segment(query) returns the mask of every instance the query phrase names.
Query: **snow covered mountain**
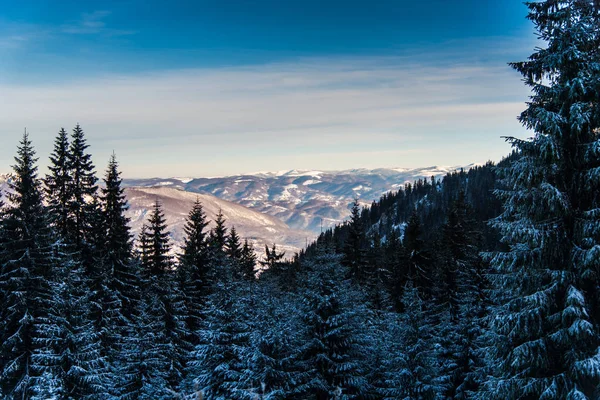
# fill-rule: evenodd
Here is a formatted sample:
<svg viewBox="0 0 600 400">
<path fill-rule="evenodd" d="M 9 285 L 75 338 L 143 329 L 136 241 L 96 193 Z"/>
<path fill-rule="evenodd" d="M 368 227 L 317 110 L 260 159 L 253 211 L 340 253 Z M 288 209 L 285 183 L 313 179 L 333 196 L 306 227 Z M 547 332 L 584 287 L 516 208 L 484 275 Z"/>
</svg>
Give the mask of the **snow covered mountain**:
<svg viewBox="0 0 600 400">
<path fill-rule="evenodd" d="M 251 242 L 259 256 L 264 255 L 264 246 L 276 244 L 278 249 L 286 251 L 286 256 L 290 257 L 317 237 L 313 232 L 292 228 L 277 218 L 226 200 L 220 199 L 212 195 L 186 191 L 179 185 L 164 184 L 151 187 L 125 187 L 129 208 L 126 214 L 131 221 L 132 233 L 137 236 L 143 224 L 147 219 L 157 199 L 160 203 L 165 215 L 176 253 L 184 240 L 183 228 L 185 220 L 195 201 L 199 199 L 210 222 L 209 229 L 213 226 L 213 222 L 220 208 L 226 220 L 226 227 L 235 226 L 238 233 L 242 240 L 247 239 Z M 11 174 L 0 174 L 0 193 L 3 201 L 7 202 L 6 195 L 10 190 L 8 184 L 11 178 Z M 181 184 L 181 179 L 176 181 Z"/>
<path fill-rule="evenodd" d="M 275 243 L 290 255 L 315 238 L 321 230 L 342 222 L 348 217 L 351 204 L 356 197 L 365 205 L 379 199 L 383 193 L 403 187 L 405 183 L 422 178 L 439 177 L 459 168 L 469 169 L 473 164 L 462 167 L 448 167 L 357 169 L 341 171 L 299 171 L 261 172 L 244 175 L 204 178 L 173 178 L 125 179 L 124 183 L 130 207 L 128 212 L 133 232 L 137 233 L 157 198 L 162 203 L 174 243 L 180 245 L 183 240 L 183 223 L 196 198 L 200 199 L 210 220 L 214 220 L 219 208 L 223 210 L 228 226 L 235 225 L 241 237 L 251 240 L 261 255 L 265 244 Z M 6 174 L 0 177 L 0 189 L 6 194 Z"/>
<path fill-rule="evenodd" d="M 184 235 L 183 229 L 186 218 L 196 199 L 199 199 L 211 224 L 209 228 L 213 226 L 213 221 L 220 208 L 222 211 L 229 229 L 233 224 L 241 238 L 251 240 L 259 256 L 263 254 L 265 244 L 270 246 L 274 243 L 289 256 L 304 247 L 307 241 L 311 241 L 316 237 L 313 233 L 296 229 L 292 229 L 280 220 L 274 217 L 216 197 L 208 194 L 194 193 L 174 187 L 158 186 L 154 187 L 128 187 L 125 191 L 129 204 L 129 209 L 126 214 L 131 220 L 132 233 L 137 234 L 146 220 L 153 207 L 156 200 L 161 203 L 174 244 L 179 245 L 183 243 Z"/>
<path fill-rule="evenodd" d="M 230 201 L 279 219 L 293 229 L 308 230 L 314 233 L 319 233 L 322 225 L 326 228 L 341 222 L 349 215 L 349 206 L 356 196 L 364 205 L 379 199 L 383 193 L 403 187 L 406 182 L 411 182 L 417 179 L 443 175 L 460 167 L 434 167 L 409 169 L 405 168 L 356 169 L 341 171 L 301 171 L 261 172 L 253 174 L 211 178 L 130 179 L 125 181 L 126 186 L 145 187 L 167 187 L 176 188 L 195 193 L 211 194 L 221 199 Z M 472 164 L 462 167 L 468 170 Z"/>
</svg>

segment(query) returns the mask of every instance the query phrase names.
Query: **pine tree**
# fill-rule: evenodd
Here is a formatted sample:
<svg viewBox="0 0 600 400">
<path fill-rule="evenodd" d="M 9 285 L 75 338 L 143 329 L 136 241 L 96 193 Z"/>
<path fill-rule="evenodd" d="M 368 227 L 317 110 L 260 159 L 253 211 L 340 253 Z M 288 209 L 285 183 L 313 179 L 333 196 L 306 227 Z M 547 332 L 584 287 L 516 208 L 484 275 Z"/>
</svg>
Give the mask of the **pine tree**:
<svg viewBox="0 0 600 400">
<path fill-rule="evenodd" d="M 131 322 L 129 326 L 129 333 L 123 340 L 119 363 L 118 378 L 115 383 L 118 387 L 119 399 L 126 400 L 165 400 L 174 398 L 170 390 L 169 378 L 170 374 L 170 359 L 173 350 L 170 346 L 165 335 L 165 325 L 162 317 L 160 297 L 151 293 L 152 287 L 147 284 L 141 294 L 141 301 L 135 303 L 135 309 L 132 315 Z"/>
<path fill-rule="evenodd" d="M 277 248 L 275 243 L 270 250 L 266 244 L 265 247 L 265 260 L 260 262 L 262 266 L 269 270 L 274 271 L 278 269 L 282 262 L 284 255 L 285 257 L 285 252 L 277 252 Z"/>
<path fill-rule="evenodd" d="M 185 237 L 184 241 L 183 252 L 181 259 L 181 264 L 192 265 L 198 269 L 198 274 L 203 275 L 207 272 L 205 268 L 208 261 L 208 242 L 207 233 L 204 229 L 209 225 L 201 203 L 198 198 L 187 218 L 184 228 Z"/>
<path fill-rule="evenodd" d="M 211 288 L 212 278 L 212 274 L 211 267 L 209 263 L 209 253 L 206 228 L 208 224 L 202 205 L 198 199 L 197 199 L 187 218 L 184 228 L 185 236 L 183 250 L 177 272 L 179 277 L 180 286 L 188 314 L 186 322 L 188 328 L 193 336 L 192 341 L 197 344 L 196 332 L 201 328 L 202 309 Z"/>
<path fill-rule="evenodd" d="M 131 259 L 132 245 L 132 238 L 129 226 L 129 220 L 124 214 L 128 207 L 121 179 L 115 154 L 113 154 L 110 159 L 104 180 L 105 184 L 101 191 L 102 192 L 103 220 L 106 233 L 104 246 L 110 257 L 116 262 L 125 264 Z M 118 275 L 118 271 L 114 272 Z"/>
<path fill-rule="evenodd" d="M 44 336 L 49 333 L 39 329 L 50 320 L 54 314 L 55 299 L 51 284 L 55 267 L 54 250 L 54 243 L 49 226 L 48 214 L 43 204 L 40 183 L 38 179 L 35 154 L 27 133 L 25 133 L 19 145 L 14 167 L 14 180 L 10 182 L 9 205 L 4 218 L 1 231 L 2 245 L 0 283 L 2 298 L 0 309 L 0 394 L 7 399 L 27 398 L 35 394 L 36 378 L 42 374 L 45 360 L 40 360 L 42 354 L 47 354 L 51 351 L 44 344 Z"/>
<path fill-rule="evenodd" d="M 129 226 L 129 220 L 125 215 L 128 206 L 124 193 L 116 156 L 113 154 L 110 159 L 104 180 L 104 186 L 101 190 L 102 212 L 102 239 L 100 243 L 101 252 L 104 256 L 104 261 L 107 265 L 111 285 L 117 292 L 121 302 L 123 316 L 129 316 L 133 307 L 133 302 L 139 297 L 135 267 L 132 258 L 133 244 Z"/>
<path fill-rule="evenodd" d="M 491 260 L 496 272 L 497 300 L 502 303 L 493 324 L 495 337 L 491 363 L 495 377 L 487 382 L 487 398 L 597 399 L 600 380 L 600 365 L 598 327 L 598 278 L 600 238 L 598 234 L 599 222 L 600 112 L 600 60 L 598 49 L 600 30 L 598 3 L 591 0 L 548 0 L 528 3 L 529 15 L 546 47 L 537 49 L 527 61 L 510 64 L 519 72 L 533 92 L 527 108 L 519 117 L 522 124 L 535 132 L 530 140 L 507 138 L 517 151 L 516 159 L 503 173 L 503 189 L 496 192 L 504 200 L 504 212 L 492 223 L 502 232 L 503 240 L 509 247 L 508 251 L 495 253 Z"/>
<path fill-rule="evenodd" d="M 147 225 L 148 231 L 144 240 L 148 240 L 148 265 L 146 266 L 151 276 L 161 276 L 166 272 L 171 270 L 172 266 L 172 258 L 170 254 L 170 244 L 169 235 L 165 218 L 160 203 L 156 200 Z"/>
<path fill-rule="evenodd" d="M 187 312 L 185 305 L 185 298 L 180 289 L 177 273 L 173 269 L 169 236 L 165 219 L 160 204 L 157 199 L 148 222 L 148 230 L 145 236 L 148 243 L 147 265 L 143 266 L 147 271 L 148 283 L 143 296 L 143 311 L 140 322 L 141 326 L 154 326 L 156 331 L 151 334 L 153 343 L 151 351 L 157 368 L 148 372 L 151 376 L 158 377 L 165 372 L 169 390 L 176 390 L 183 380 L 183 376 L 187 354 L 191 347 L 189 341 L 190 333 L 186 326 Z"/>
<path fill-rule="evenodd" d="M 344 255 L 342 263 L 349 268 L 351 276 L 358 282 L 363 282 L 367 279 L 366 262 L 366 236 L 363 223 L 361 217 L 359 199 L 355 199 L 351 211 L 351 218 L 348 225 L 348 236 L 344 244 L 343 255 Z"/>
<path fill-rule="evenodd" d="M 472 210 L 466 202 L 464 192 L 461 191 L 448 214 L 447 221 L 442 230 L 441 253 L 440 262 L 434 297 L 437 305 L 439 322 L 436 328 L 437 341 L 443 346 L 440 353 L 441 371 L 441 379 L 445 381 L 445 396 L 449 398 L 464 399 L 471 395 L 479 386 L 483 363 L 480 348 L 483 332 L 483 321 L 489 304 L 486 293 L 489 288 L 485 276 L 484 264 L 479 256 L 481 236 L 475 229 L 475 221 L 471 219 Z"/>
<path fill-rule="evenodd" d="M 416 289 L 420 291 L 423 300 L 427 300 L 432 296 L 433 277 L 431 257 L 426 250 L 424 242 L 422 238 L 422 230 L 420 218 L 416 210 L 414 210 L 405 228 L 403 244 L 404 248 L 403 263 L 405 265 L 404 282 L 410 279 Z"/>
<path fill-rule="evenodd" d="M 427 305 L 423 300 L 419 291 L 409 278 L 402 296 L 403 307 L 405 311 L 402 316 L 402 324 L 405 328 L 401 337 L 403 362 L 402 368 L 398 376 L 400 394 L 395 398 L 410 399 L 435 399 L 444 389 L 436 382 L 436 378 L 439 374 L 436 361 L 437 356 L 431 340 L 432 334 L 432 323 Z"/>
<path fill-rule="evenodd" d="M 216 254 L 221 255 L 225 252 L 226 248 L 227 240 L 227 229 L 225 225 L 226 221 L 222 212 L 222 209 L 219 209 L 215 221 L 215 227 L 211 230 L 210 239 L 211 247 Z"/>
<path fill-rule="evenodd" d="M 298 334 L 301 329 L 302 323 L 297 313 L 299 302 L 295 299 L 291 299 L 277 288 L 265 283 L 256 284 L 251 282 L 243 285 L 247 291 L 251 291 L 251 296 L 242 295 L 249 299 L 247 306 L 250 312 L 247 318 L 252 322 L 252 332 L 244 364 L 244 371 L 240 380 L 246 393 L 252 393 L 251 398 L 259 398 L 276 400 L 290 398 L 295 386 L 303 380 L 303 373 L 298 360 L 296 351 L 300 338 Z"/>
<path fill-rule="evenodd" d="M 205 308 L 206 322 L 200 332 L 200 342 L 195 348 L 192 354 L 192 360 L 189 364 L 189 375 L 197 386 L 206 394 L 207 398 L 223 400 L 230 399 L 250 399 L 254 398 L 244 381 L 245 361 L 247 357 L 249 340 L 251 335 L 246 307 L 247 297 L 239 295 L 239 282 L 219 282 L 207 302 Z"/>
<path fill-rule="evenodd" d="M 226 252 L 232 261 L 237 262 L 241 260 L 242 246 L 240 242 L 240 238 L 236 231 L 235 226 L 232 226 L 229 234 L 227 238 L 226 248 Z"/>
<path fill-rule="evenodd" d="M 246 239 L 242 248 L 241 254 L 240 267 L 240 271 L 243 278 L 250 280 L 255 280 L 255 269 L 257 262 L 257 256 L 252 247 Z"/>
<path fill-rule="evenodd" d="M 111 383 L 106 359 L 102 355 L 101 342 L 95 326 L 87 317 L 89 304 L 91 300 L 90 292 L 86 290 L 81 264 L 73 259 L 69 253 L 62 253 L 59 269 L 52 282 L 54 299 L 54 312 L 41 323 L 40 330 L 45 333 L 38 342 L 44 344 L 44 350 L 35 354 L 34 359 L 43 365 L 44 373 L 41 380 L 37 385 L 36 398 L 47 399 L 51 391 L 57 399 L 79 398 L 84 399 L 106 399 L 110 392 L 108 388 Z"/>
<path fill-rule="evenodd" d="M 91 231 L 94 226 L 94 221 L 98 210 L 90 201 L 97 196 L 97 179 L 95 175 L 95 168 L 92 162 L 90 154 L 85 151 L 89 148 L 86 142 L 83 131 L 79 125 L 76 126 L 71 137 L 71 142 L 68 155 L 68 167 L 71 178 L 68 195 L 69 199 L 67 205 L 69 214 L 70 224 L 68 231 L 71 238 L 71 242 L 75 244 L 77 249 L 83 252 L 81 257 L 89 257 L 90 248 L 94 244 L 90 242 Z M 92 262 L 88 258 L 87 263 Z"/>
<path fill-rule="evenodd" d="M 69 235 L 69 192 L 71 185 L 71 178 L 69 166 L 69 144 L 68 135 L 64 128 L 59 131 L 54 146 L 54 150 L 50 157 L 51 165 L 47 168 L 51 171 L 46 177 L 44 182 L 48 204 L 48 210 L 52 224 L 56 232 L 64 239 L 68 239 Z"/>
<path fill-rule="evenodd" d="M 370 389 L 362 369 L 364 356 L 362 352 L 367 348 L 362 341 L 361 335 L 364 331 L 364 325 L 360 318 L 368 318 L 368 313 L 365 307 L 361 307 L 362 300 L 341 277 L 339 262 L 326 256 L 316 260 L 314 266 L 309 265 L 311 273 L 309 279 L 307 292 L 304 297 L 304 309 L 302 315 L 306 330 L 304 344 L 300 348 L 300 357 L 306 373 L 305 381 L 294 389 L 294 398 L 314 398 L 318 400 L 326 400 L 336 397 L 346 399 L 359 399 L 366 395 Z"/>
</svg>

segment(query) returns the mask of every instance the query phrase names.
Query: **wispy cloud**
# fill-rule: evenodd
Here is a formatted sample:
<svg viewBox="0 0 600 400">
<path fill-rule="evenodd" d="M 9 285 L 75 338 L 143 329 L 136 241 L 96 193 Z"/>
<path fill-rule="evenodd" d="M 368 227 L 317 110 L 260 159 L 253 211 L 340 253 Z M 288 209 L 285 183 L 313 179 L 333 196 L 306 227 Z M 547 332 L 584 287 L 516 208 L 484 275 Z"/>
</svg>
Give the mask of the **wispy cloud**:
<svg viewBox="0 0 600 400">
<path fill-rule="evenodd" d="M 0 49 L 16 49 L 21 47 L 30 40 L 30 36 L 23 34 L 15 34 L 13 35 L 7 35 L 0 38 Z"/>
<path fill-rule="evenodd" d="M 111 12 L 106 10 L 98 10 L 87 13 L 82 13 L 80 19 L 77 20 L 69 24 L 62 25 L 61 32 L 69 34 L 85 35 L 94 34 L 104 34 L 112 36 L 116 36 L 133 34 L 136 32 L 129 30 L 123 30 L 110 28 L 107 24 L 106 20 L 111 14 Z"/>
<path fill-rule="evenodd" d="M 460 63 L 440 65 L 418 63 L 406 58 L 382 57 L 344 57 L 331 59 L 309 59 L 247 67 L 177 70 L 139 75 L 111 75 L 100 78 L 40 87 L 2 86 L 0 101 L 0 135 L 4 136 L 4 142 L 24 125 L 44 136 L 42 146 L 50 147 L 52 136 L 59 127 L 81 122 L 101 155 L 117 149 L 127 163 L 129 175 L 219 174 L 261 169 L 310 168 L 346 168 L 369 164 L 417 166 L 431 164 L 456 164 L 499 157 L 508 151 L 498 136 L 523 132 L 515 118 L 522 109 L 528 93 L 515 73 L 505 65 Z M 398 153 L 389 149 L 411 150 L 398 159 Z M 334 158 L 319 156 L 333 151 L 337 154 Z M 165 164 L 158 164 L 157 159 L 163 158 Z M 10 153 L 0 153 L 5 160 Z M 364 158 L 355 157 L 363 151 Z"/>
</svg>

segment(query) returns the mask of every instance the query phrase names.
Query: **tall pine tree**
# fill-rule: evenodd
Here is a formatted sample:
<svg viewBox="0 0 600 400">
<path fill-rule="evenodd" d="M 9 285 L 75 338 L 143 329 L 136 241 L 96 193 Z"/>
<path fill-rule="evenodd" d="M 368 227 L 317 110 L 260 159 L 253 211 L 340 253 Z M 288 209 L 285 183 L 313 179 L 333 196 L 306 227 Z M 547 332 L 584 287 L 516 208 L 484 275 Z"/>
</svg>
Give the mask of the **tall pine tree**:
<svg viewBox="0 0 600 400">
<path fill-rule="evenodd" d="M 202 309 L 210 290 L 212 279 L 212 273 L 209 262 L 209 254 L 207 233 L 205 230 L 208 224 L 202 205 L 198 198 L 189 214 L 184 228 L 185 236 L 183 249 L 183 253 L 180 258 L 177 272 L 179 277 L 180 285 L 188 313 L 187 321 L 187 325 L 194 338 L 193 341 L 197 343 L 196 333 L 201 326 L 202 313 Z"/>
<path fill-rule="evenodd" d="M 138 296 L 136 271 L 135 265 L 132 261 L 132 248 L 133 244 L 129 226 L 129 220 L 125 215 L 128 206 L 124 193 L 116 156 L 113 154 L 110 159 L 104 180 L 104 186 L 101 190 L 103 237 L 100 247 L 104 256 L 104 261 L 108 266 L 109 276 L 113 282 L 114 287 L 119 293 L 124 311 L 123 315 L 128 315 L 133 307 L 133 303 Z"/>
<path fill-rule="evenodd" d="M 498 300 L 502 303 L 493 325 L 495 336 L 492 361 L 494 377 L 487 382 L 488 398 L 594 399 L 599 397 L 600 372 L 598 302 L 598 281 L 600 238 L 600 172 L 600 52 L 600 29 L 598 3 L 592 0 L 547 0 L 528 3 L 530 20 L 535 24 L 539 37 L 547 44 L 534 52 L 527 61 L 512 64 L 533 92 L 527 108 L 519 117 L 522 124 L 535 132 L 530 140 L 508 139 L 517 151 L 516 160 L 504 171 L 504 189 L 497 192 L 504 201 L 504 212 L 493 224 L 502 231 L 504 241 L 511 249 L 493 254 L 492 263 L 497 272 Z"/>
<path fill-rule="evenodd" d="M 51 164 L 48 168 L 50 172 L 44 180 L 48 205 L 48 210 L 53 226 L 62 239 L 67 239 L 69 235 L 69 192 L 72 185 L 69 164 L 69 139 L 66 131 L 63 127 L 59 132 L 56 138 L 53 152 L 50 157 Z"/>
<path fill-rule="evenodd" d="M 360 207 L 358 199 L 355 199 L 351 211 L 351 217 L 349 224 L 348 236 L 344 244 L 342 263 L 349 268 L 351 276 L 359 282 L 364 282 L 367 278 L 366 258 L 367 244 L 365 229 L 361 218 Z"/>
<path fill-rule="evenodd" d="M 39 359 L 42 354 L 50 354 L 50 349 L 45 347 L 45 338 L 48 333 L 42 330 L 42 326 L 49 324 L 54 313 L 55 297 L 51 285 L 52 278 L 55 271 L 54 244 L 51 233 L 48 214 L 42 202 L 42 194 L 37 172 L 35 152 L 26 132 L 19 144 L 14 167 L 14 179 L 10 184 L 9 203 L 2 225 L 1 236 L 2 242 L 0 285 L 2 296 L 0 308 L 0 393 L 4 399 L 17 399 L 31 397 L 35 392 L 36 378 L 42 374 L 43 368 L 47 363 Z"/>
<path fill-rule="evenodd" d="M 215 219 L 215 227 L 211 230 L 210 239 L 211 246 L 214 252 L 218 255 L 223 255 L 226 250 L 227 238 L 227 229 L 225 225 L 226 220 L 222 212 L 222 209 L 219 209 Z"/>
<path fill-rule="evenodd" d="M 97 179 L 95 175 L 95 168 L 91 159 L 91 154 L 87 153 L 88 145 L 83 131 L 78 124 L 73 130 L 67 161 L 69 172 L 71 176 L 68 195 L 69 199 L 67 204 L 70 222 L 68 231 L 72 241 L 82 253 L 82 257 L 89 257 L 90 249 L 92 245 L 90 238 L 96 219 L 97 209 L 93 204 L 92 199 L 97 196 Z M 87 262 L 92 262 L 88 258 Z"/>
</svg>

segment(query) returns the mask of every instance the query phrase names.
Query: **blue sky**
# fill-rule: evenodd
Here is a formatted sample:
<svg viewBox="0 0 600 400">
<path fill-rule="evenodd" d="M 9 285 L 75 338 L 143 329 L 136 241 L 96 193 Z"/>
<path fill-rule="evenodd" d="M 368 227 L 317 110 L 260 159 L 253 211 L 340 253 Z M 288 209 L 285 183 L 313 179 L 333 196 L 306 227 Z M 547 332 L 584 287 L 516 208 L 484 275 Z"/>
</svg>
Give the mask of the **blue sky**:
<svg viewBox="0 0 600 400">
<path fill-rule="evenodd" d="M 7 169 L 23 127 L 28 127 L 44 166 L 57 130 L 79 122 L 87 133 L 96 164 L 102 170 L 110 153 L 115 149 L 126 176 L 208 176 L 267 170 L 300 169 L 342 169 L 360 167 L 454 165 L 500 158 L 509 151 L 500 135 L 527 136 L 516 120 L 529 94 L 517 75 L 505 63 L 525 58 L 537 43 L 525 9 L 519 0 L 341 1 L 288 0 L 240 1 L 17 1 L 0 0 L 0 135 L 4 144 L 0 150 L 0 169 Z"/>
</svg>

